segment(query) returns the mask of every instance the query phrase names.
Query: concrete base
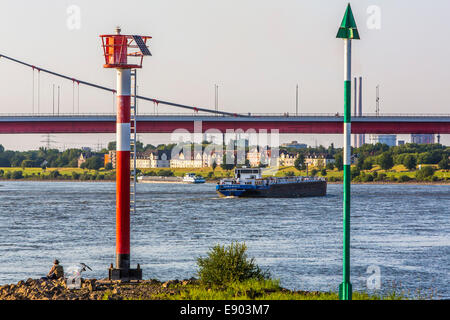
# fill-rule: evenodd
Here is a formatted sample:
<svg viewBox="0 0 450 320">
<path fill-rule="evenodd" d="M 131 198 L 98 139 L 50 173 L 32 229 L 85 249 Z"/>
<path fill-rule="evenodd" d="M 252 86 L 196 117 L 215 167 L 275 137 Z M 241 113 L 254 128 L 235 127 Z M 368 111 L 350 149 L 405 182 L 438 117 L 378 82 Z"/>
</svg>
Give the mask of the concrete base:
<svg viewBox="0 0 450 320">
<path fill-rule="evenodd" d="M 142 270 L 138 263 L 137 269 L 126 269 L 114 268 L 111 266 L 108 271 L 109 271 L 109 280 L 119 280 L 127 282 L 131 280 L 142 280 Z"/>
</svg>

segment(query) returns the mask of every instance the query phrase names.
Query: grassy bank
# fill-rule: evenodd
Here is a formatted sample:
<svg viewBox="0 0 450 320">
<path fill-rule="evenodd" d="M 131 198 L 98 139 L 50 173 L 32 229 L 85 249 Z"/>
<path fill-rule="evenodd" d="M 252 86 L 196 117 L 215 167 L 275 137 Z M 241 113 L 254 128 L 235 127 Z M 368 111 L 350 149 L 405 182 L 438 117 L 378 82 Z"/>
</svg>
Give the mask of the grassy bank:
<svg viewBox="0 0 450 320">
<path fill-rule="evenodd" d="M 89 181 L 115 180 L 115 170 L 92 170 L 76 168 L 49 168 L 45 169 L 39 168 L 15 168 L 5 167 L 0 169 L 0 179 L 5 180 L 64 180 Z M 398 165 L 389 170 L 382 170 L 379 166 L 375 166 L 370 170 L 362 170 L 358 172 L 359 174 L 354 176 L 352 181 L 358 183 L 418 183 L 428 183 L 432 182 L 439 183 L 450 183 L 450 170 L 439 170 L 437 166 L 429 165 L 434 171 L 433 175 L 419 180 L 416 177 L 418 170 L 408 170 L 402 165 Z M 140 173 L 144 175 L 171 175 L 181 177 L 190 172 L 200 175 L 210 181 L 216 181 L 220 179 L 233 176 L 233 170 L 225 170 L 218 166 L 214 171 L 212 168 L 207 167 L 205 168 L 163 168 L 139 169 Z M 336 169 L 330 170 L 319 170 L 319 168 L 310 168 L 307 174 L 325 177 L 330 182 L 340 182 L 343 178 L 343 172 Z M 265 173 L 266 176 L 275 176 L 279 177 L 291 175 L 300 176 L 306 176 L 306 170 L 298 170 L 294 167 L 281 167 L 279 168 L 268 169 Z"/>
</svg>

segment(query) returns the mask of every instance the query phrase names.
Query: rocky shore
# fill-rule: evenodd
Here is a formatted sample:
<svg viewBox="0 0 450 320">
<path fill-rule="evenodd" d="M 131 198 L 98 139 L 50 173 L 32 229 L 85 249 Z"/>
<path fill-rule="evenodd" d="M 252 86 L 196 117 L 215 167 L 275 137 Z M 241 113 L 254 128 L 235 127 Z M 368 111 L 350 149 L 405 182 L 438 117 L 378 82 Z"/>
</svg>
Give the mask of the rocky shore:
<svg viewBox="0 0 450 320">
<path fill-rule="evenodd" d="M 91 279 L 82 279 L 80 289 L 68 289 L 64 280 L 48 280 L 32 279 L 30 278 L 25 281 L 20 281 L 16 284 L 12 284 L 0 286 L 0 300 L 134 300 L 138 299 L 143 300 L 153 300 L 177 294 L 185 286 L 198 284 L 198 280 L 194 279 L 178 280 L 173 280 L 165 282 L 161 282 L 157 280 L 144 280 L 137 282 L 122 283 L 119 281 L 115 281 Z"/>
</svg>

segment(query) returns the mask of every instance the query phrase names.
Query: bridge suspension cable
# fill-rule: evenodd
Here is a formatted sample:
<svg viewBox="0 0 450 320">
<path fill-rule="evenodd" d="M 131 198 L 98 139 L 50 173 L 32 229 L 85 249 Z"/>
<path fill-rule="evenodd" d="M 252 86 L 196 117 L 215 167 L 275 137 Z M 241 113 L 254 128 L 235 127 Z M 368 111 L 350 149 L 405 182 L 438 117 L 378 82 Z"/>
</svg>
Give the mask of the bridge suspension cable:
<svg viewBox="0 0 450 320">
<path fill-rule="evenodd" d="M 50 74 L 54 76 L 69 80 L 77 83 L 96 88 L 102 90 L 114 93 L 115 95 L 116 90 L 99 85 L 89 82 L 81 80 L 48 70 L 41 68 L 19 60 L 0 54 L 0 58 L 4 58 L 13 62 L 29 67 L 33 69 L 33 75 L 35 68 L 38 72 L 42 72 Z M 152 102 L 156 104 L 156 105 L 160 104 L 191 110 L 195 112 L 199 112 L 199 111 L 229 116 L 240 117 L 248 117 L 245 115 L 215 110 L 191 106 L 170 102 L 152 98 L 136 95 L 136 98 L 139 99 Z M 34 79 L 33 81 L 33 88 L 34 86 Z"/>
</svg>

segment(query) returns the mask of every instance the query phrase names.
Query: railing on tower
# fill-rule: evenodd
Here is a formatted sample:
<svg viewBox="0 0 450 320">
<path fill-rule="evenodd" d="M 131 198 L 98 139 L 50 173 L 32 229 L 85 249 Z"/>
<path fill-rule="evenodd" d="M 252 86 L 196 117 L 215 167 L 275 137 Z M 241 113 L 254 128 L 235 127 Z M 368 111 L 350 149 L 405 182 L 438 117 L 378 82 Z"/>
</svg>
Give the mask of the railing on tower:
<svg viewBox="0 0 450 320">
<path fill-rule="evenodd" d="M 137 112 L 137 107 L 136 109 L 137 101 L 136 97 L 137 95 L 137 70 L 132 68 L 131 75 L 132 93 L 132 97 L 130 105 L 131 112 L 130 113 L 130 144 L 131 150 L 130 154 L 133 165 L 131 172 L 130 187 L 130 211 L 132 214 L 136 212 L 136 189 L 137 175 L 136 177 L 137 169 L 136 171 L 137 163 L 137 152 L 136 148 L 137 136 L 136 120 Z"/>
</svg>

